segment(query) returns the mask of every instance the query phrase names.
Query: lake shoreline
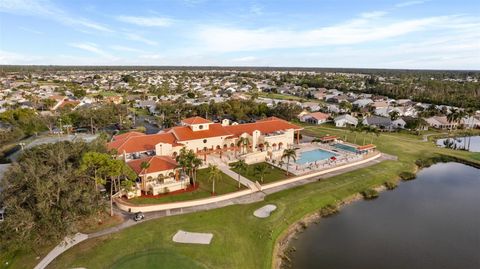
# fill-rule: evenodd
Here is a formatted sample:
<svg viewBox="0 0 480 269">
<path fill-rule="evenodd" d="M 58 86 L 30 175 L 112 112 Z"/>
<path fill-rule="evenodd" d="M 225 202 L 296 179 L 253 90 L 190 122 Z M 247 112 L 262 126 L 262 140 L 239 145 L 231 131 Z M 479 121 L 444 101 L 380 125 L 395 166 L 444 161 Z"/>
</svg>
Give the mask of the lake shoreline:
<svg viewBox="0 0 480 269">
<path fill-rule="evenodd" d="M 288 247 L 297 234 L 303 232 L 307 226 L 318 221 L 323 218 L 318 211 L 322 208 L 318 208 L 317 212 L 307 215 L 290 225 L 279 237 L 275 243 L 272 259 L 272 269 L 281 269 L 285 261 L 289 261 L 291 257 L 288 257 Z M 480 169 L 480 164 L 467 160 L 451 156 L 440 156 L 445 159 L 430 158 L 431 164 L 426 166 L 414 165 L 413 172 L 415 175 L 424 168 L 427 168 L 431 165 L 438 163 L 443 163 L 454 162 L 470 166 L 475 168 Z M 337 204 L 340 212 L 343 207 L 358 201 L 364 199 L 361 193 L 357 193 L 342 200 Z M 372 188 L 380 193 L 388 189 L 383 184 Z M 395 182 L 396 183 L 400 182 L 402 178 L 398 177 Z"/>
<path fill-rule="evenodd" d="M 283 260 L 289 260 L 288 253 L 287 254 L 288 247 L 292 241 L 296 239 L 296 235 L 302 232 L 305 228 L 313 223 L 315 223 L 322 219 L 329 216 L 323 216 L 318 212 L 314 212 L 316 213 L 309 214 L 305 216 L 291 225 L 284 231 L 275 244 L 273 252 L 272 268 L 277 269 L 281 269 L 285 261 Z M 342 200 L 337 204 L 339 212 L 336 214 L 340 213 L 342 208 L 355 202 L 365 199 L 361 193 L 357 193 Z M 372 188 L 380 193 L 388 189 L 383 185 Z M 415 167 L 415 174 L 419 168 Z"/>
</svg>

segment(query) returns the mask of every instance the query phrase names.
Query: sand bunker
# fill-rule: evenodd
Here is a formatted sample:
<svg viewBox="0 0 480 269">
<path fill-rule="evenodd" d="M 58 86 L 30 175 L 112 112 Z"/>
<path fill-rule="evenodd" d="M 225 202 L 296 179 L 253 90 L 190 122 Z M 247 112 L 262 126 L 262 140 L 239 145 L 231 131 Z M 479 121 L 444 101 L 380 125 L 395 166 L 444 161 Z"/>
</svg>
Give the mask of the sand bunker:
<svg viewBox="0 0 480 269">
<path fill-rule="evenodd" d="M 213 234 L 209 233 L 196 233 L 179 230 L 173 237 L 173 241 L 179 243 L 200 244 L 210 244 L 211 241 L 213 237 Z"/>
<path fill-rule="evenodd" d="M 254 215 L 255 216 L 259 218 L 266 218 L 270 216 L 271 212 L 275 211 L 277 207 L 276 206 L 272 204 L 268 204 L 258 209 L 253 213 Z"/>
</svg>

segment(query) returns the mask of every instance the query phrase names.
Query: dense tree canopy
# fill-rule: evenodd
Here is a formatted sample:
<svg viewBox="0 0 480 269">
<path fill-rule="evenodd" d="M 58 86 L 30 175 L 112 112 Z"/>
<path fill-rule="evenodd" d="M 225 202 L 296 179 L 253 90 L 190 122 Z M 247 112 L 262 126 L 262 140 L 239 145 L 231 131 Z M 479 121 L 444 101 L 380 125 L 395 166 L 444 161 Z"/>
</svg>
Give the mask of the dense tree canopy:
<svg viewBox="0 0 480 269">
<path fill-rule="evenodd" d="M 79 142 L 63 142 L 38 146 L 25 151 L 5 174 L 1 183 L 0 204 L 6 208 L 7 216 L 5 220 L 0 226 L 0 251 L 20 249 L 20 248 L 33 250 L 35 247 L 57 242 L 78 229 L 77 222 L 90 216 L 102 208 L 102 200 L 96 188 L 88 171 L 80 169 L 82 156 L 89 152 L 105 152 L 104 139 L 100 139 L 91 143 Z"/>
</svg>

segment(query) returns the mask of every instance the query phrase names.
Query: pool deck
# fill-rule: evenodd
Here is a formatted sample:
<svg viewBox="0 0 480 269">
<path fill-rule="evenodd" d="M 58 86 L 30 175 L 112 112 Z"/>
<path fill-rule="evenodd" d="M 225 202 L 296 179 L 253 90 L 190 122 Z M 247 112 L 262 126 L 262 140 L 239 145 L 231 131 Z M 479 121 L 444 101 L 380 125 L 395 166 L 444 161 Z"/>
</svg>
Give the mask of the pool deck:
<svg viewBox="0 0 480 269">
<path fill-rule="evenodd" d="M 297 153 L 300 157 L 303 152 L 306 152 L 316 150 L 322 150 L 336 155 L 334 160 L 328 158 L 302 164 L 291 162 L 288 166 L 286 163 L 281 166 L 278 165 L 278 160 L 276 163 L 268 162 L 272 165 L 287 171 L 287 165 L 289 171 L 296 176 L 303 175 L 317 171 L 319 171 L 343 165 L 350 163 L 356 162 L 364 158 L 362 154 L 357 154 L 347 150 L 343 150 L 327 144 L 315 143 L 305 143 L 298 145 Z"/>
</svg>

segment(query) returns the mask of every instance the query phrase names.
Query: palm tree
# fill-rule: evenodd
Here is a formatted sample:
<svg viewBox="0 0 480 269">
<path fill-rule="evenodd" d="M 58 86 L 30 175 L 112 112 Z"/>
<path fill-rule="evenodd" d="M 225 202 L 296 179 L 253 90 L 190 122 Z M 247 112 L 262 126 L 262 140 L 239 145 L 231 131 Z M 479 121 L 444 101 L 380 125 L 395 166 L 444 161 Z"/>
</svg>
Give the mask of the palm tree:
<svg viewBox="0 0 480 269">
<path fill-rule="evenodd" d="M 240 137 L 237 142 L 237 146 L 242 148 L 242 154 L 246 153 L 245 152 L 245 149 L 249 143 L 249 139 L 245 137 Z"/>
<path fill-rule="evenodd" d="M 361 145 L 365 145 L 366 138 L 368 135 L 368 134 L 372 132 L 375 127 L 367 126 L 363 126 L 361 130 L 362 133 L 365 132 L 365 135 L 363 137 L 363 144 Z"/>
<path fill-rule="evenodd" d="M 195 156 L 192 161 L 193 173 L 193 182 L 194 186 L 196 184 L 197 172 L 198 169 L 203 163 L 202 159 L 199 158 Z"/>
<path fill-rule="evenodd" d="M 295 149 L 291 148 L 284 150 L 281 158 L 282 160 L 286 158 L 287 160 L 287 177 L 289 174 L 289 164 L 291 159 L 294 159 L 292 160 L 296 161 L 296 157 L 297 157 Z"/>
<path fill-rule="evenodd" d="M 212 195 L 216 194 L 215 193 L 215 181 L 221 180 L 222 178 L 222 173 L 218 167 L 218 166 L 210 164 L 209 163 L 208 172 L 208 178 L 212 183 Z"/>
<path fill-rule="evenodd" d="M 476 114 L 475 111 L 475 109 L 471 108 L 470 108 L 466 110 L 466 115 L 468 116 L 470 129 L 473 128 L 472 125 L 473 116 Z M 471 132 L 468 138 L 468 145 L 467 150 L 470 150 L 470 146 L 471 138 L 472 137 Z M 464 141 L 464 146 L 466 142 L 467 141 Z"/>
<path fill-rule="evenodd" d="M 150 163 L 148 162 L 142 161 L 140 165 L 141 170 L 142 180 L 142 189 L 146 188 L 145 187 L 145 179 L 147 170 L 150 166 Z"/>
<path fill-rule="evenodd" d="M 462 113 L 457 109 L 452 109 L 450 113 L 447 116 L 447 121 L 450 123 L 454 123 L 458 122 L 458 120 L 462 117 Z M 448 135 L 450 138 L 450 134 L 453 128 L 450 128 L 449 131 L 449 135 Z M 453 139 L 456 140 L 456 139 L 455 135 Z M 448 139 L 450 139 L 449 137 Z"/>
<path fill-rule="evenodd" d="M 255 167 L 255 174 L 260 176 L 260 180 L 263 184 L 264 178 L 264 176 L 267 171 L 268 167 L 265 163 L 261 163 Z"/>
<path fill-rule="evenodd" d="M 395 120 L 399 118 L 400 114 L 398 111 L 394 110 L 389 113 L 390 119 L 394 121 Z"/>
<path fill-rule="evenodd" d="M 233 168 L 239 171 L 238 172 L 237 174 L 238 176 L 238 188 L 240 188 L 240 172 L 245 172 L 246 168 L 247 170 L 247 165 L 245 161 L 242 159 L 233 164 Z"/>
<path fill-rule="evenodd" d="M 378 137 L 380 136 L 380 132 L 377 128 L 373 128 L 371 131 L 372 136 L 371 141 L 370 145 L 371 144 L 373 144 L 373 140 L 375 136 Z"/>
</svg>

